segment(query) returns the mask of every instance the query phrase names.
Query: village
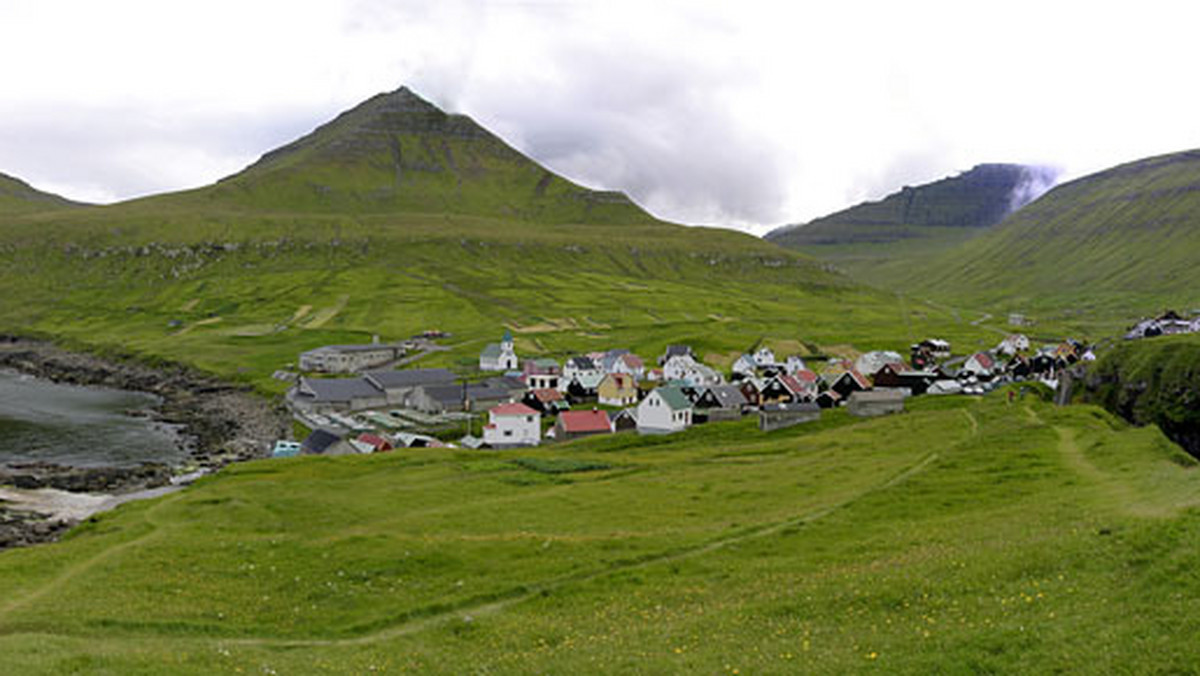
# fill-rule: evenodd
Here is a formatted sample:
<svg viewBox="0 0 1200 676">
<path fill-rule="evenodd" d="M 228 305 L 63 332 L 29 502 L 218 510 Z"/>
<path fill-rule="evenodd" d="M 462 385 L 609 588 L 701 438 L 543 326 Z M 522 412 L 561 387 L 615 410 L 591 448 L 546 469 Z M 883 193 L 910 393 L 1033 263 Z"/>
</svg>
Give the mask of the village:
<svg viewBox="0 0 1200 676">
<path fill-rule="evenodd" d="M 759 346 L 735 359 L 727 375 L 702 362 L 688 345 L 671 345 L 652 363 L 624 348 L 574 355 L 562 362 L 546 357 L 520 358 L 511 332 L 506 329 L 500 341 L 488 345 L 479 356 L 477 379 L 467 379 L 445 368 L 387 368 L 404 362 L 407 351 L 437 349 L 431 342 L 440 336 L 430 332 L 402 344 L 331 345 L 304 352 L 298 361 L 302 372 L 286 396 L 294 418 L 312 432 L 302 441 L 278 441 L 272 453 L 277 457 L 310 454 L 335 455 L 382 452 L 413 447 L 516 448 L 591 436 L 631 432 L 646 435 L 670 434 L 695 426 L 758 416 L 758 430 L 770 431 L 817 420 L 825 410 L 843 407 L 852 415 L 866 417 L 903 412 L 908 397 L 939 395 L 981 395 L 1005 383 L 1039 381 L 1056 388 L 1059 375 L 1076 363 L 1096 358 L 1088 347 L 1074 340 L 1034 348 L 1026 335 L 1009 334 L 995 348 L 953 358 L 949 341 L 932 338 L 913 345 L 907 358 L 890 351 L 869 351 L 853 360 L 835 357 L 807 358 L 820 372 L 799 355 L 777 356 L 769 347 Z"/>
<path fill-rule="evenodd" d="M 1173 310 L 1169 310 L 1158 316 L 1142 319 L 1129 328 L 1124 337 L 1127 340 L 1135 340 L 1160 336 L 1196 333 L 1200 332 L 1200 314 L 1193 310 L 1191 318 L 1185 318 Z"/>
</svg>

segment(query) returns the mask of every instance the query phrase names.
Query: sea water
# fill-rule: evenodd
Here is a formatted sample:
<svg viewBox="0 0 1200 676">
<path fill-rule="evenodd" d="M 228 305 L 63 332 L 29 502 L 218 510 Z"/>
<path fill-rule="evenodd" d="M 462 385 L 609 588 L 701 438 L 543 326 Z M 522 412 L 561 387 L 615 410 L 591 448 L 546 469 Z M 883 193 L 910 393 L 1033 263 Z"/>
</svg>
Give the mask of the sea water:
<svg viewBox="0 0 1200 676">
<path fill-rule="evenodd" d="M 0 371 L 0 465 L 40 461 L 76 466 L 130 466 L 145 462 L 180 463 L 187 458 L 175 430 L 144 417 L 130 415 L 130 411 L 144 411 L 159 403 L 156 396 L 144 393 L 59 384 L 8 371 Z"/>
</svg>

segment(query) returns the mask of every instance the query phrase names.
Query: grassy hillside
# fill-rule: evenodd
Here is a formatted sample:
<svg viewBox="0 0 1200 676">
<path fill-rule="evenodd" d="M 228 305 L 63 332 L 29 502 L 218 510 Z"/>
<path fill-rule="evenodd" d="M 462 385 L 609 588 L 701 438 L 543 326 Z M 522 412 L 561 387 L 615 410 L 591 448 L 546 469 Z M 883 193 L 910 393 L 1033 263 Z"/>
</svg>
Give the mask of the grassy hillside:
<svg viewBox="0 0 1200 676">
<path fill-rule="evenodd" d="M 740 234 L 659 224 L 640 226 L 552 226 L 465 216 L 426 215 L 348 216 L 172 214 L 156 217 L 99 209 L 67 218 L 34 218 L 7 226 L 0 240 L 0 290 L 22 302 L 0 307 L 0 328 L 45 333 L 92 346 L 107 346 L 186 362 L 267 388 L 282 387 L 269 374 L 295 360 L 298 352 L 321 344 L 402 338 L 433 327 L 454 333 L 449 350 L 428 363 L 476 362 L 479 351 L 510 325 L 514 330 L 520 355 L 562 353 L 623 345 L 652 357 L 670 343 L 689 342 L 717 364 L 763 337 L 784 352 L 812 352 L 850 343 L 860 349 L 905 349 L 912 340 L 943 333 L 966 349 L 991 335 L 938 308 L 900 302 L 893 296 L 851 285 L 809 260 Z"/>
<path fill-rule="evenodd" d="M 181 361 L 276 392 L 286 385 L 269 377 L 307 348 L 332 343 L 403 338 L 432 327 L 455 333 L 448 352 L 436 354 L 427 364 L 475 364 L 480 348 L 511 326 L 521 355 L 563 355 L 571 351 L 622 346 L 653 356 L 669 343 L 689 342 L 719 365 L 762 338 L 784 352 L 887 348 L 898 349 L 931 334 L 946 335 L 968 349 L 990 335 L 936 307 L 898 301 L 894 295 L 861 288 L 809 258 L 734 231 L 679 226 L 655 220 L 623 197 L 587 190 L 550 174 L 466 118 L 445 114 L 405 90 L 375 98 L 214 186 L 111 206 L 0 218 L 0 292 L 21 302 L 0 305 L 0 330 L 39 333 L 93 348 L 111 348 Z"/>
<path fill-rule="evenodd" d="M 918 291 L 953 299 L 968 299 L 1000 310 L 1053 311 L 1070 310 L 1078 314 L 1111 315 L 1115 325 L 1169 306 L 1187 309 L 1200 306 L 1200 272 L 1200 152 L 1191 151 L 1133 162 L 1061 185 L 979 237 L 944 254 L 927 267 L 896 275 L 891 281 Z"/>
<path fill-rule="evenodd" d="M 1196 466 L 1152 429 L 1130 429 L 1094 407 L 1056 409 L 1027 397 L 1013 405 L 990 399 L 923 399 L 906 415 L 858 423 L 838 411 L 819 424 L 763 435 L 747 424 L 721 425 L 664 438 L 615 437 L 534 450 L 481 453 L 428 450 L 342 459 L 308 458 L 240 464 L 166 499 L 126 505 L 80 528 L 61 544 L 0 554 L 0 647 L 7 667 L 18 672 L 210 673 L 533 672 L 839 673 L 870 668 L 893 673 L 1055 671 L 1186 671 L 1197 662 L 1200 628 L 1191 602 L 1200 591 L 1200 520 Z"/>
<path fill-rule="evenodd" d="M 767 240 L 834 262 L 858 278 L 870 281 L 885 279 L 890 270 L 910 267 L 944 250 L 966 241 L 999 222 L 1034 196 L 1040 188 L 1053 182 L 1053 173 L 1043 168 L 1009 164 L 982 164 L 956 176 L 914 187 L 907 186 L 879 201 L 867 202 L 805 224 L 783 227 L 766 235 Z"/>
<path fill-rule="evenodd" d="M 1102 357 L 1092 366 L 1083 382 L 1076 387 L 1078 399 L 1098 404 L 1136 424 L 1156 424 L 1172 439 L 1194 454 L 1200 456 L 1200 384 L 1200 334 L 1157 337 L 1144 340 L 1123 342 L 1102 353 Z"/>
<path fill-rule="evenodd" d="M 0 173 L 0 216 L 12 214 L 21 214 L 65 208 L 84 206 L 53 194 L 39 191 L 20 179 Z"/>
</svg>

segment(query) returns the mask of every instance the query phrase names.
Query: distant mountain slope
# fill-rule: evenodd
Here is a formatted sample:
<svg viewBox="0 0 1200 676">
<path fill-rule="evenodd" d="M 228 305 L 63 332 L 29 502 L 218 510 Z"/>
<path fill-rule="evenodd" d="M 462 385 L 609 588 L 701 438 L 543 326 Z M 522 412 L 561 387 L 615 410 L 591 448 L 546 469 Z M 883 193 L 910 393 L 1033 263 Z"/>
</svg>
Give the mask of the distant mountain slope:
<svg viewBox="0 0 1200 676">
<path fill-rule="evenodd" d="M 405 89 L 372 99 L 214 186 L 101 207 L 27 216 L 0 214 L 0 294 L 21 302 L 0 304 L 0 331 L 30 332 L 187 363 L 276 392 L 288 385 L 270 375 L 294 361 L 300 351 L 323 344 L 402 338 L 433 327 L 452 333 L 451 348 L 422 363 L 471 369 L 482 347 L 509 326 L 522 357 L 626 347 L 653 357 L 668 343 L 689 342 L 701 355 L 735 355 L 761 339 L 788 351 L 857 342 L 867 348 L 903 349 L 920 336 L 945 334 L 950 314 L 926 306 L 897 304 L 892 295 L 860 287 L 811 258 L 733 230 L 683 226 L 654 219 L 622 196 L 581 188 L 537 165 L 467 118 L 445 114 Z M 975 338 L 979 329 L 964 324 L 949 327 L 951 340 Z"/>
<path fill-rule="evenodd" d="M 540 166 L 464 115 L 447 114 L 405 87 L 390 93 L 377 95 L 294 142 L 270 152 L 244 170 L 204 189 L 153 199 L 214 204 L 244 208 L 293 211 L 359 213 L 414 212 L 470 214 L 546 222 L 650 222 L 652 218 L 621 193 L 590 190 L 574 184 Z"/>
<path fill-rule="evenodd" d="M 780 228 L 766 235 L 766 240 L 834 261 L 855 275 L 874 281 L 879 268 L 907 264 L 914 258 L 922 258 L 975 236 L 1043 192 L 1054 182 L 1054 172 L 1044 168 L 1012 164 L 982 164 L 956 176 L 914 187 L 907 186 L 879 201 L 867 202 L 805 224 Z"/>
<path fill-rule="evenodd" d="M 1061 185 L 984 234 L 944 254 L 924 270 L 912 270 L 907 285 L 933 294 L 996 303 L 1013 308 L 1107 307 L 1155 310 L 1178 304 L 1182 310 L 1200 306 L 1200 151 L 1188 151 L 1129 163 Z"/>
<path fill-rule="evenodd" d="M 0 173 L 0 214 L 27 213 L 37 211 L 83 206 L 60 196 L 37 190 L 25 182 L 15 177 Z"/>
</svg>

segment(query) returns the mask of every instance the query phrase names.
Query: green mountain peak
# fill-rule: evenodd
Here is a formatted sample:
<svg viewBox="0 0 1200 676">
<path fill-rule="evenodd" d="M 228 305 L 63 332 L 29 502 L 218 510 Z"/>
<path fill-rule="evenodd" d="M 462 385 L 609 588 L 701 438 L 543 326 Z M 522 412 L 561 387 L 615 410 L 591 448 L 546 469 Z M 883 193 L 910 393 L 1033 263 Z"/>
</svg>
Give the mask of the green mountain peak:
<svg viewBox="0 0 1200 676">
<path fill-rule="evenodd" d="M 467 116 L 445 112 L 404 86 L 393 92 L 378 94 L 293 142 L 267 153 L 246 169 L 206 188 L 167 197 L 172 200 L 202 200 L 236 208 L 292 212 L 367 213 L 447 213 L 509 218 L 539 222 L 568 223 L 647 223 L 654 219 L 621 193 L 590 190 L 559 177 L 512 147 Z"/>
</svg>

